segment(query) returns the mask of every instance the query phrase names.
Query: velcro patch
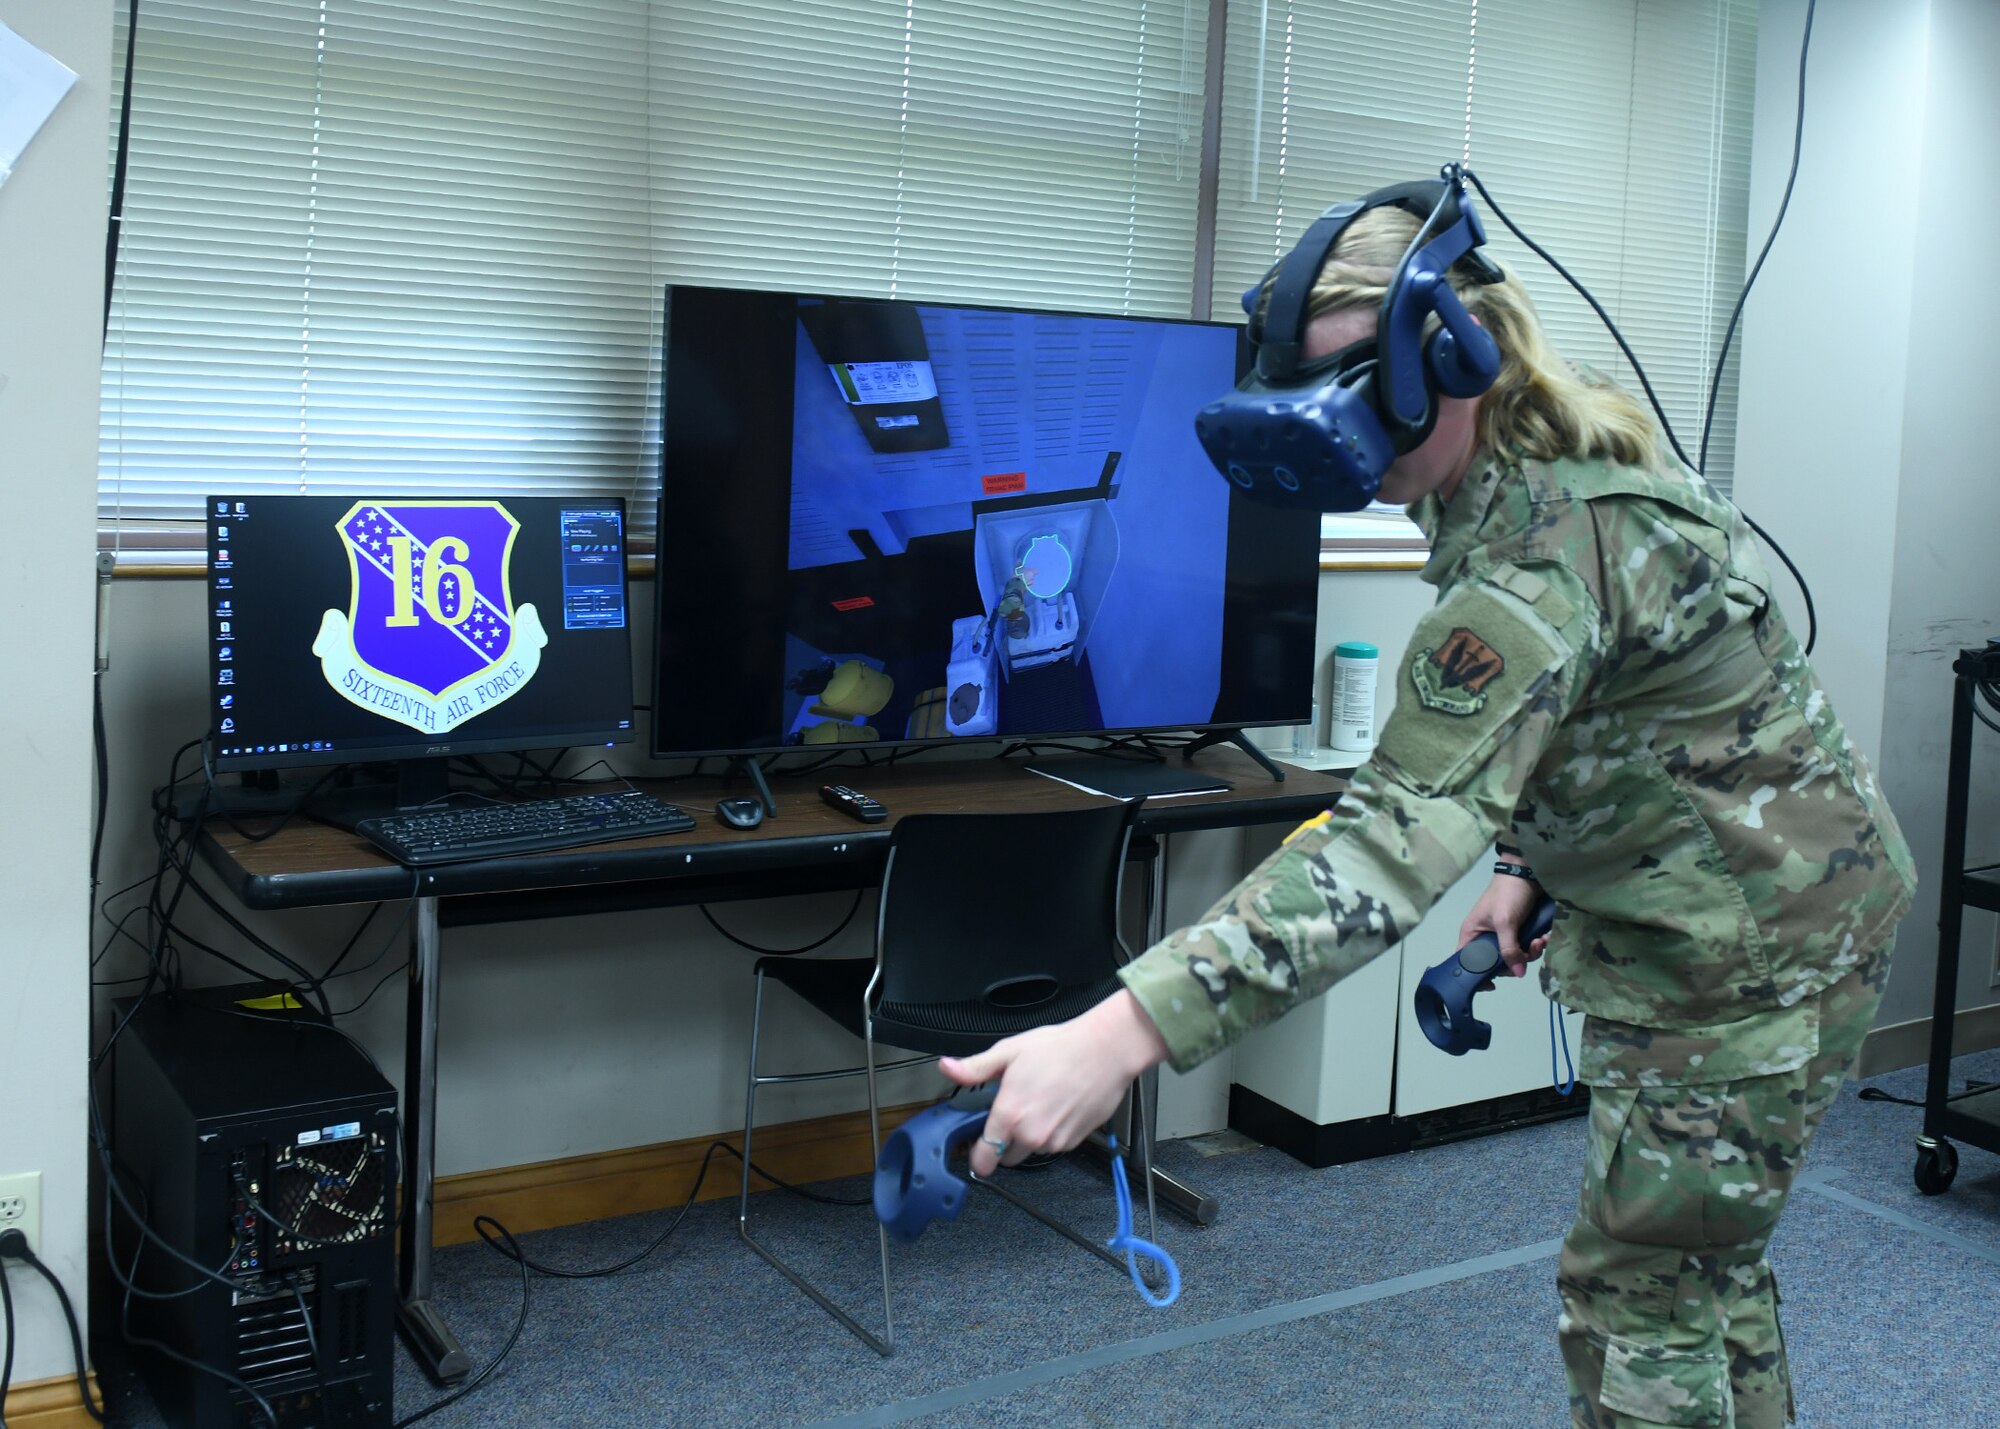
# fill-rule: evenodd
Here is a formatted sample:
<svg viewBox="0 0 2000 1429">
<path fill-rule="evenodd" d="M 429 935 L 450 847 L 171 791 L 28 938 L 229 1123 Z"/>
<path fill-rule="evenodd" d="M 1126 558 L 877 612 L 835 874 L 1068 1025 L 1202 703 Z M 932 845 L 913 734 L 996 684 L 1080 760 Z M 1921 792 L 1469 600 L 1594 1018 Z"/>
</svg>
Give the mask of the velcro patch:
<svg viewBox="0 0 2000 1429">
<path fill-rule="evenodd" d="M 1502 564 L 1488 571 L 1486 579 L 1524 600 L 1553 625 L 1559 628 L 1567 626 L 1576 612 L 1571 602 L 1541 576 L 1510 564 Z"/>
</svg>

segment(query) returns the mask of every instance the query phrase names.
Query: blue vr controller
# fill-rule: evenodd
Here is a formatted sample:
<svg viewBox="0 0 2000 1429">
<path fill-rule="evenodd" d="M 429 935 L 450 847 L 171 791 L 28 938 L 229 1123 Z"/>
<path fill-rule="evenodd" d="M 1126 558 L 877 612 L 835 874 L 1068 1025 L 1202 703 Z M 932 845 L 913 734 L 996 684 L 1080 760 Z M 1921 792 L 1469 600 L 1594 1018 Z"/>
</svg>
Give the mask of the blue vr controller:
<svg viewBox="0 0 2000 1429">
<path fill-rule="evenodd" d="M 949 1156 L 984 1129 L 995 1091 L 991 1086 L 963 1089 L 951 1098 L 925 1109 L 892 1131 L 884 1141 L 877 1162 L 873 1193 L 874 1211 L 889 1235 L 902 1243 L 914 1242 L 933 1219 L 957 1219 L 965 1207 L 970 1188 L 966 1179 L 949 1168 Z M 1137 1292 L 1154 1308 L 1167 1308 L 1180 1293 L 1180 1272 L 1170 1253 L 1134 1234 L 1132 1201 L 1123 1158 L 1115 1134 L 1108 1138 L 1118 1225 L 1105 1248 L 1121 1254 Z M 1140 1257 L 1157 1263 L 1165 1279 L 1165 1289 L 1157 1293 L 1147 1282 L 1138 1265 Z"/>
<path fill-rule="evenodd" d="M 1415 1011 L 1420 1027 L 1430 1042 L 1453 1056 L 1489 1047 L 1493 1028 L 1473 1015 L 1472 1001 L 1482 984 L 1506 972 L 1497 936 L 1487 931 L 1474 937 L 1451 957 L 1426 970 L 1415 993 Z M 1520 933 L 1523 946 L 1549 933 L 1556 915 L 1556 902 L 1543 898 Z"/>
<path fill-rule="evenodd" d="M 874 1212 L 893 1238 L 903 1242 L 914 1242 L 933 1219 L 955 1219 L 962 1213 L 969 1188 L 967 1181 L 948 1167 L 949 1154 L 978 1135 L 985 1125 L 993 1093 L 982 1088 L 962 1092 L 921 1112 L 893 1130 L 884 1141 L 876 1167 L 873 1194 Z"/>
</svg>

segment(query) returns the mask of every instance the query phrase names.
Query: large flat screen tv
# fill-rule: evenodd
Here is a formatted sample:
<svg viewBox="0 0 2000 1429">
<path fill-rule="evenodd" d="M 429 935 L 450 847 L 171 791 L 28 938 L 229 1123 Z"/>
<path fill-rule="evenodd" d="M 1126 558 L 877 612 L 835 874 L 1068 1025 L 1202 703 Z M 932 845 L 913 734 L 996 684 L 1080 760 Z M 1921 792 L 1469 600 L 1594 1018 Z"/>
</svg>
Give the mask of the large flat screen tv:
<svg viewBox="0 0 2000 1429">
<path fill-rule="evenodd" d="M 1247 357 L 1238 328 L 1223 324 L 675 286 L 666 291 L 653 749 L 659 757 L 977 738 L 1050 737 L 1300 723 L 1310 718 L 1319 518 L 1252 504 L 1216 472 L 1193 435 L 1194 413 L 1235 381 Z"/>
</svg>

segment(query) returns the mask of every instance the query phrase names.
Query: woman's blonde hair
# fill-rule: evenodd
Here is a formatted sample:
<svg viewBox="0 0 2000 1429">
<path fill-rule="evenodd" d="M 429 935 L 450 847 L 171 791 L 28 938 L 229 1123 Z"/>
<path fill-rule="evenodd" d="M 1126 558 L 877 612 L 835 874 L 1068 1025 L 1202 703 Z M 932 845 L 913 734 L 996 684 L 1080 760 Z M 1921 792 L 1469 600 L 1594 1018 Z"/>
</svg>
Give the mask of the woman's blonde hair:
<svg viewBox="0 0 2000 1429">
<path fill-rule="evenodd" d="M 1446 277 L 1465 306 L 1495 338 L 1502 359 L 1496 380 L 1480 400 L 1479 438 L 1487 447 L 1541 460 L 1607 458 L 1625 465 L 1652 466 L 1658 459 L 1660 432 L 1648 409 L 1622 389 L 1569 363 L 1549 344 L 1528 293 L 1510 271 L 1503 282 L 1480 285 L 1455 268 Z M 1401 208 L 1385 207 L 1368 210 L 1345 229 L 1309 295 L 1307 321 L 1329 312 L 1356 309 L 1378 310 L 1387 285 L 1422 221 Z M 1259 304 L 1268 303 L 1268 281 Z M 1434 317 L 1425 332 L 1438 326 Z"/>
</svg>

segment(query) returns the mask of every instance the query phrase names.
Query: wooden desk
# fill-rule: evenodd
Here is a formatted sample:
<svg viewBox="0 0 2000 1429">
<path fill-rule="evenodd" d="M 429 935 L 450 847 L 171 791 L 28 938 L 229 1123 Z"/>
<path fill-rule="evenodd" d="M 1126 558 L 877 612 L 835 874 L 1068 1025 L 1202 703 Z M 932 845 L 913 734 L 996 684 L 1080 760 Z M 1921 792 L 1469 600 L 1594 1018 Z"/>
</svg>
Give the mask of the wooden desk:
<svg viewBox="0 0 2000 1429">
<path fill-rule="evenodd" d="M 922 756 L 870 769 L 835 767 L 817 773 L 772 779 L 778 813 L 753 831 L 726 827 L 709 812 L 718 799 L 748 792 L 717 780 L 633 781 L 697 815 L 692 832 L 542 854 L 500 858 L 411 872 L 353 834 L 300 820 L 264 842 L 251 842 L 217 819 L 205 824 L 198 845 L 202 857 L 243 904 L 259 910 L 413 899 L 404 1086 L 404 1228 L 399 1254 L 399 1319 L 415 1353 L 435 1379 L 448 1384 L 470 1371 L 470 1361 L 431 1303 L 431 1223 L 434 1174 L 438 979 L 442 926 L 875 886 L 879 882 L 891 831 L 900 815 L 921 812 L 1004 813 L 1086 806 L 1099 797 L 1029 772 L 1018 762 L 989 759 L 926 762 Z M 1194 766 L 1233 783 L 1228 792 L 1151 799 L 1136 818 L 1136 833 L 1156 838 L 1173 832 L 1302 821 L 1329 807 L 1346 785 L 1341 775 L 1289 767 L 1279 783 L 1240 751 L 1216 748 L 1201 753 Z M 866 826 L 822 803 L 817 790 L 828 781 L 848 782 L 886 805 L 887 820 Z M 1160 860 L 1154 859 L 1148 937 L 1161 936 Z"/>
</svg>

